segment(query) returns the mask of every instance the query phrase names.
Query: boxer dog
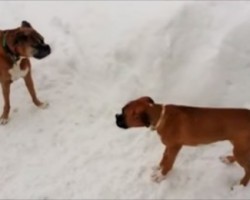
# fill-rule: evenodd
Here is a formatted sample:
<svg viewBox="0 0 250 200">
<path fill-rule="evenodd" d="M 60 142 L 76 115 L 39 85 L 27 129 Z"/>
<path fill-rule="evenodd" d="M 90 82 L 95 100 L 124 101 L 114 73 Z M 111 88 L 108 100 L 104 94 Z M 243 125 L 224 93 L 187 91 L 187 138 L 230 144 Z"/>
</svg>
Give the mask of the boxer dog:
<svg viewBox="0 0 250 200">
<path fill-rule="evenodd" d="M 116 115 L 116 123 L 118 127 L 125 129 L 136 127 L 150 127 L 158 132 L 162 142 L 166 147 L 163 157 L 159 165 L 152 175 L 153 181 L 160 182 L 165 179 L 167 174 L 172 168 L 177 155 L 181 149 L 183 145 L 195 146 L 201 144 L 207 144 L 218 141 L 229 140 L 233 146 L 233 155 L 221 157 L 221 160 L 228 163 L 232 163 L 236 161 L 243 167 L 245 174 L 243 178 L 241 179 L 240 184 L 245 186 L 248 184 L 250 176 L 250 110 L 237 108 L 214 108 L 196 107 L 177 105 L 163 105 L 155 103 L 150 97 L 141 97 L 141 98 L 131 101 L 122 108 L 122 113 Z"/>
<path fill-rule="evenodd" d="M 31 64 L 29 58 L 32 57 L 39 59 L 41 59 L 49 55 L 51 52 L 50 46 L 44 42 L 44 38 L 26 21 L 23 21 L 20 27 L 14 29 L 8 30 L 4 30 L 0 31 L 0 43 L 1 41 L 0 50 L 0 82 L 1 82 L 4 104 L 2 115 L 0 117 L 0 124 L 6 124 L 9 118 L 10 104 L 10 89 L 11 83 L 20 78 L 23 78 L 26 86 L 31 96 L 33 102 L 37 107 L 41 108 L 45 108 L 49 105 L 40 101 L 37 97 L 34 86 L 33 81 L 31 74 Z"/>
</svg>

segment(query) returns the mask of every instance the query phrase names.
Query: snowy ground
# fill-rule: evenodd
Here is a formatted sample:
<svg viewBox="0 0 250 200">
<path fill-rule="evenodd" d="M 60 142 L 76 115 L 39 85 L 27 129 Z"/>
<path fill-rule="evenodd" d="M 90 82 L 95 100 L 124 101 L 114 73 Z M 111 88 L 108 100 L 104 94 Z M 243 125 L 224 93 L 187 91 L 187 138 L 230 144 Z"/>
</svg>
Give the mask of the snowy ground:
<svg viewBox="0 0 250 200">
<path fill-rule="evenodd" d="M 44 2 L 20 1 L 9 2 L 0 2 L 1 21 L 0 28 L 5 29 L 15 27 L 24 19 L 30 21 L 54 48 L 51 56 L 41 61 L 33 60 L 33 74 L 38 94 L 41 99 L 50 102 L 49 109 L 41 111 L 33 106 L 21 79 L 13 84 L 11 100 L 12 104 L 11 120 L 9 124 L 0 128 L 0 199 L 74 199 L 78 198 L 113 199 L 223 199 L 250 199 L 250 188 L 235 187 L 231 192 L 230 187 L 243 176 L 243 171 L 238 165 L 226 166 L 219 161 L 218 156 L 231 153 L 231 147 L 226 141 L 196 148 L 186 147 L 182 150 L 168 178 L 159 185 L 150 181 L 151 167 L 158 163 L 162 155 L 163 146 L 155 133 L 145 129 L 140 129 L 125 131 L 117 128 L 114 123 L 114 116 L 127 101 L 145 95 L 153 97 L 157 102 L 186 104 L 203 106 L 232 106 L 245 107 L 250 105 L 250 2 L 196 2 L 130 1 L 82 2 L 76 1 Z"/>
</svg>

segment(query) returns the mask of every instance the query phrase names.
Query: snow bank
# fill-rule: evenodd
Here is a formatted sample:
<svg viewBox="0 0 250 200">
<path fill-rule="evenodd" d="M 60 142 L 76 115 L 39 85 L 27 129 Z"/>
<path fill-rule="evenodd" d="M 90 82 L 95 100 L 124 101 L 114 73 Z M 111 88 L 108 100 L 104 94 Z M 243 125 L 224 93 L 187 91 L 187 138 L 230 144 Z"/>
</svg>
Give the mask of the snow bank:
<svg viewBox="0 0 250 200">
<path fill-rule="evenodd" d="M 158 185 L 150 181 L 151 167 L 159 162 L 164 148 L 156 134 L 145 129 L 124 131 L 117 128 L 114 123 L 114 116 L 127 101 L 143 95 L 149 95 L 159 102 L 182 104 L 214 106 L 234 106 L 245 107 L 249 104 L 250 94 L 248 90 L 250 69 L 249 65 L 250 5 L 246 2 L 151 2 L 145 1 L 69 2 L 9 2 L 0 2 L 1 19 L 0 24 L 2 29 L 15 27 L 24 19 L 28 20 L 42 33 L 53 48 L 53 55 L 41 61 L 33 60 L 33 73 L 38 94 L 41 99 L 49 101 L 50 108 L 43 111 L 38 110 L 32 105 L 21 80 L 12 85 L 12 103 L 11 122 L 6 126 L 0 127 L 0 176 L 0 198 L 46 199 L 61 198 L 68 199 L 105 198 L 120 199 L 124 198 L 139 199 L 224 199 L 249 198 L 250 194 L 247 188 L 237 187 L 231 192 L 230 187 L 241 178 L 243 172 L 238 165 L 226 166 L 219 161 L 218 156 L 231 153 L 231 147 L 226 141 L 196 148 L 185 147 L 181 152 L 167 180 Z"/>
</svg>

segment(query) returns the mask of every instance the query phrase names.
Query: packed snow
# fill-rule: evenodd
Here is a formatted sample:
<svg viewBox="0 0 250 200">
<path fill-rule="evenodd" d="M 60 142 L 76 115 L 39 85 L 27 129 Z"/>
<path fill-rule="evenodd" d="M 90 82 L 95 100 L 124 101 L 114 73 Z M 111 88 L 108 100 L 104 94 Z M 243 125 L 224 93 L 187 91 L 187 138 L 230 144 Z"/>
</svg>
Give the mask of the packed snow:
<svg viewBox="0 0 250 200">
<path fill-rule="evenodd" d="M 39 99 L 50 103 L 49 109 L 43 110 L 37 109 L 32 103 L 22 80 L 18 80 L 12 85 L 10 122 L 0 128 L 0 199 L 216 199 L 250 199 L 250 187 L 236 186 L 243 174 L 242 168 L 236 164 L 228 166 L 219 161 L 219 157 L 231 153 L 232 147 L 227 141 L 196 147 L 184 147 L 177 158 L 173 169 L 164 181 L 158 184 L 151 181 L 152 167 L 159 163 L 164 147 L 156 133 L 144 128 L 124 131 L 115 126 L 115 116 L 126 102 L 141 96 L 150 96 L 157 102 L 199 106 L 250 107 L 250 2 L 207 1 L 203 2 L 165 1 L 56 1 L 50 2 L 14 1 L 0 1 L 1 18 L 0 24 L 1 30 L 18 27 L 22 20 L 27 20 L 41 33 L 52 47 L 52 55 L 42 60 L 32 59 L 34 80 Z M 0 106 L 4 103 L 1 97 Z"/>
</svg>

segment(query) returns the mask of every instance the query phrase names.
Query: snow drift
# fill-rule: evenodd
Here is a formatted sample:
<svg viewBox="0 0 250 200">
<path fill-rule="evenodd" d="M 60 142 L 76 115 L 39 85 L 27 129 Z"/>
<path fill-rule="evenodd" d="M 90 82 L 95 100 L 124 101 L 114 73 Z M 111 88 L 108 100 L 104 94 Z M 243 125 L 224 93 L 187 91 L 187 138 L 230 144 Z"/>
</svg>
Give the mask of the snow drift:
<svg viewBox="0 0 250 200">
<path fill-rule="evenodd" d="M 43 100 L 47 100 L 50 104 L 49 109 L 42 111 L 36 109 L 32 104 L 21 80 L 13 84 L 11 101 L 12 105 L 11 120 L 7 126 L 0 127 L 0 176 L 0 198 L 47 199 L 63 198 L 68 199 L 101 198 L 120 199 L 124 198 L 139 199 L 173 199 L 180 198 L 187 199 L 249 198 L 250 194 L 248 188 L 236 187 L 231 192 L 230 188 L 243 175 L 241 169 L 238 165 L 226 166 L 219 161 L 218 156 L 231 153 L 231 147 L 226 141 L 196 148 L 185 147 L 178 157 L 174 167 L 167 179 L 160 184 L 152 183 L 150 179 L 151 167 L 158 163 L 163 152 L 163 146 L 156 134 L 146 129 L 123 131 L 117 128 L 114 123 L 114 116 L 126 102 L 139 96 L 148 95 L 158 102 L 206 106 L 231 106 L 244 107 L 249 106 L 250 94 L 249 90 L 250 60 L 249 54 L 250 50 L 250 4 L 246 2 L 147 2 L 143 1 L 95 2 L 6 2 L 0 2 L 1 19 L 0 24 L 2 29 L 16 27 L 23 19 L 27 20 L 44 35 L 48 43 L 52 44 L 53 52 L 50 57 L 41 61 L 33 60 L 33 74 L 38 95 Z"/>
</svg>

